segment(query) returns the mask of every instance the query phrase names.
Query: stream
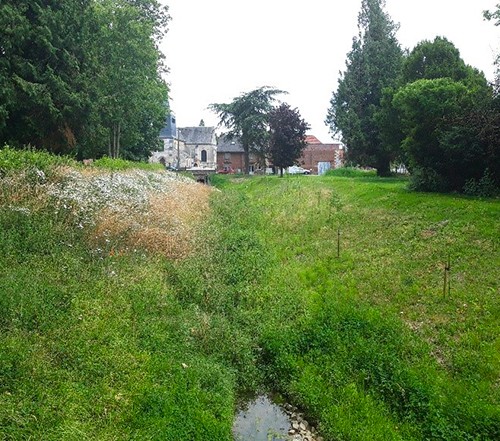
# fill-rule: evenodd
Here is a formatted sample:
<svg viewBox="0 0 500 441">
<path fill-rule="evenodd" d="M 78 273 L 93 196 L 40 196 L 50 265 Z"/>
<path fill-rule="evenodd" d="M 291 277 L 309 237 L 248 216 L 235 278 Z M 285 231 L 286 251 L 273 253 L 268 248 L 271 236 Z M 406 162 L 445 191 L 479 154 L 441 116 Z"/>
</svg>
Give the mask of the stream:
<svg viewBox="0 0 500 441">
<path fill-rule="evenodd" d="M 240 410 L 236 416 L 233 426 L 233 432 L 235 441 L 273 441 L 290 439 L 288 436 L 288 430 L 291 426 L 291 421 L 283 409 L 277 405 L 271 402 L 267 396 L 259 396 Z"/>
<path fill-rule="evenodd" d="M 310 427 L 307 421 L 303 419 L 302 414 L 295 408 L 289 404 L 285 404 L 283 407 L 276 404 L 266 395 L 261 395 L 248 403 L 240 409 L 235 418 L 233 425 L 233 435 L 235 441 L 280 441 L 284 440 L 299 441 L 323 441 L 322 437 L 318 436 L 314 427 Z"/>
</svg>

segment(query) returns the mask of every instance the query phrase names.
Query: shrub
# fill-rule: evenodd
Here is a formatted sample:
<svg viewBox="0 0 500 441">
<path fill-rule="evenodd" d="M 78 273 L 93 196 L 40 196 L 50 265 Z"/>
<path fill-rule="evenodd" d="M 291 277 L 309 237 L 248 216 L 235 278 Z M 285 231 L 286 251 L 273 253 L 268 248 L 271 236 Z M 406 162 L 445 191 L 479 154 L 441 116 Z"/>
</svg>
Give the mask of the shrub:
<svg viewBox="0 0 500 441">
<path fill-rule="evenodd" d="M 493 177 L 489 170 L 490 169 L 486 169 L 483 176 L 479 180 L 473 179 L 468 180 L 465 185 L 463 190 L 466 195 L 481 197 L 493 197 L 499 194 L 500 190 Z"/>
<path fill-rule="evenodd" d="M 376 177 L 376 170 L 366 170 L 354 167 L 343 167 L 341 168 L 331 169 L 326 172 L 325 176 L 348 177 Z"/>
<path fill-rule="evenodd" d="M 417 167 L 412 171 L 408 185 L 408 188 L 413 191 L 434 192 L 444 192 L 448 190 L 447 186 L 442 176 L 437 173 L 434 169 L 426 167 Z"/>
</svg>

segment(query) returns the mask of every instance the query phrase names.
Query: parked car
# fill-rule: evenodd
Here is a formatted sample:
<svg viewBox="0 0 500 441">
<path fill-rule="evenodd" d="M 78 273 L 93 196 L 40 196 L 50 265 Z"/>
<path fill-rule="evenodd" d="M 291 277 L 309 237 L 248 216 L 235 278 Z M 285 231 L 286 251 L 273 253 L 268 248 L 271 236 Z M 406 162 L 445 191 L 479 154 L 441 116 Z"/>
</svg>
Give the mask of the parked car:
<svg viewBox="0 0 500 441">
<path fill-rule="evenodd" d="M 231 168 L 224 168 L 226 169 L 221 169 L 217 170 L 217 174 L 234 174 L 234 170 Z"/>
<path fill-rule="evenodd" d="M 311 174 L 311 171 L 302 167 L 298 166 L 290 166 L 288 169 L 288 174 L 302 174 L 307 175 Z"/>
</svg>

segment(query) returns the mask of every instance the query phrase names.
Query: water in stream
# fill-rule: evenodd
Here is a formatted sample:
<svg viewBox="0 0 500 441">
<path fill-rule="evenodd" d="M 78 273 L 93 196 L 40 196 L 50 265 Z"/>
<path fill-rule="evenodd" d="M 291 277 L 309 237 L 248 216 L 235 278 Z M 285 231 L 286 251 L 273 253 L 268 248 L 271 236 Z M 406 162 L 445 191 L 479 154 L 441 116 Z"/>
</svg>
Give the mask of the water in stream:
<svg viewBox="0 0 500 441">
<path fill-rule="evenodd" d="M 235 419 L 233 426 L 233 433 L 235 441 L 269 441 L 288 440 L 291 438 L 287 436 L 291 423 L 289 417 L 282 408 L 271 402 L 267 396 L 260 396 L 248 403 L 246 407 L 240 410 Z"/>
</svg>

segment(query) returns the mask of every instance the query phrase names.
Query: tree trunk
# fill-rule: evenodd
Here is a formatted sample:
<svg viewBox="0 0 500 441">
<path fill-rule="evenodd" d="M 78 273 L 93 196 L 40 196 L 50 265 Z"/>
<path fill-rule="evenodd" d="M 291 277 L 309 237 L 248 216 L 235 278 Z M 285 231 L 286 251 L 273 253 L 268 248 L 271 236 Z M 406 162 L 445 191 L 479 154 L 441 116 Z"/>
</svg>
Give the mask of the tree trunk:
<svg viewBox="0 0 500 441">
<path fill-rule="evenodd" d="M 113 124 L 112 129 L 112 145 L 111 154 L 110 156 L 113 160 L 116 156 L 116 138 L 117 140 L 116 133 L 116 124 Z"/>
<path fill-rule="evenodd" d="M 115 158 L 118 158 L 120 153 L 120 149 L 121 133 L 121 124 L 122 123 L 118 122 L 117 131 L 117 142 L 115 154 L 116 154 Z"/>
<path fill-rule="evenodd" d="M 120 151 L 121 129 L 120 123 L 114 123 L 112 127 L 109 139 L 108 153 L 110 158 L 114 159 L 118 158 Z"/>
<path fill-rule="evenodd" d="M 377 161 L 377 166 L 376 164 L 377 172 L 377 176 L 383 177 L 387 177 L 391 175 L 390 166 L 390 160 L 387 158 L 379 158 Z"/>
<path fill-rule="evenodd" d="M 249 152 L 249 148 L 245 147 L 244 148 L 244 172 L 247 176 L 249 173 L 249 159 L 250 157 Z"/>
</svg>

